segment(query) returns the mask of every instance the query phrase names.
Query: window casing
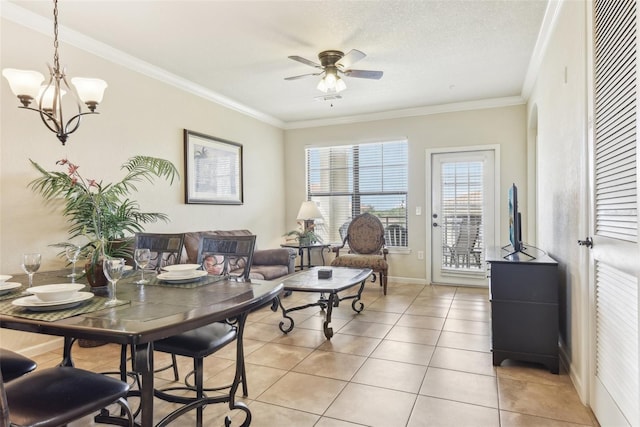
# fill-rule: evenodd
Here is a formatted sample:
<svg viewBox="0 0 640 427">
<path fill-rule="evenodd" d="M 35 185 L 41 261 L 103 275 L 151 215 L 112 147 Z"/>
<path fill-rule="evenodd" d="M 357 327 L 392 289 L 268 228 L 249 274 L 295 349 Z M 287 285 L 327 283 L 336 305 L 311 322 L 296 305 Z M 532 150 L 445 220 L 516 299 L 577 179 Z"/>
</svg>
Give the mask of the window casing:
<svg viewBox="0 0 640 427">
<path fill-rule="evenodd" d="M 307 148 L 305 152 L 307 168 L 307 191 L 308 199 L 315 201 L 323 215 L 323 220 L 316 222 L 317 226 L 316 230 L 325 242 L 338 242 L 343 240 L 350 220 L 361 213 L 368 212 L 379 217 L 385 229 L 385 238 L 387 246 L 407 247 L 408 243 L 407 211 L 408 175 L 408 142 L 404 140 L 386 142 L 336 146 Z"/>
</svg>

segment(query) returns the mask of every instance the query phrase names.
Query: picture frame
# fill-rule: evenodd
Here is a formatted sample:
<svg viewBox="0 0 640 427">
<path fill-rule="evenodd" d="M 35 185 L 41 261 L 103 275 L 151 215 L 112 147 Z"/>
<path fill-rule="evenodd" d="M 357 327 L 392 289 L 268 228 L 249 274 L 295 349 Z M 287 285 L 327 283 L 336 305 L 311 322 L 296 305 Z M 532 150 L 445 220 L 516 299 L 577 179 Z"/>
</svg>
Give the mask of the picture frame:
<svg viewBox="0 0 640 427">
<path fill-rule="evenodd" d="M 204 134 L 184 129 L 185 175 L 185 203 L 190 204 L 214 204 L 237 205 L 243 204 L 243 163 L 242 159 L 243 151 L 242 144 L 218 138 Z"/>
</svg>

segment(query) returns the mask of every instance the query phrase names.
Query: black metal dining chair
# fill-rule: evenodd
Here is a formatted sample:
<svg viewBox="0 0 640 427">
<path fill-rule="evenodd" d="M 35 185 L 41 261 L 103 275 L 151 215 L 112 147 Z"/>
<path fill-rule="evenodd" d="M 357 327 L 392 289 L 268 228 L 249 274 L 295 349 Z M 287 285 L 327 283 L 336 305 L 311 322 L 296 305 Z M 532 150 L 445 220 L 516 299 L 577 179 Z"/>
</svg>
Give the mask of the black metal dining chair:
<svg viewBox="0 0 640 427">
<path fill-rule="evenodd" d="M 37 370 L 5 384 L 0 372 L 0 427 L 58 427 L 92 414 L 116 402 L 125 413 L 128 426 L 135 426 L 133 416 L 125 398 L 129 390 L 129 384 L 107 376 L 73 367 L 59 367 L 41 370 Z"/>
<path fill-rule="evenodd" d="M 187 332 L 154 342 L 154 350 L 161 352 L 192 358 L 194 363 L 192 371 L 185 376 L 185 386 L 171 387 L 156 391 L 156 396 L 168 401 L 187 405 L 182 412 L 178 411 L 165 421 L 169 422 L 191 409 L 197 408 L 196 424 L 201 427 L 203 416 L 203 407 L 208 403 L 204 400 L 206 392 L 215 392 L 231 388 L 231 384 L 213 388 L 205 388 L 203 382 L 204 358 L 216 352 L 238 338 L 237 351 L 243 356 L 242 339 L 238 339 L 239 326 L 232 321 L 226 322 L 218 322 Z M 232 277 L 240 281 L 249 281 L 249 275 L 255 244 L 256 236 L 212 236 L 202 237 L 199 250 L 198 262 L 203 263 L 206 259 L 210 259 L 216 271 L 210 274 Z M 244 362 L 244 357 L 241 357 L 241 378 L 244 397 L 248 395 Z M 173 392 L 187 389 L 195 393 L 195 397 L 178 396 Z M 189 383 L 190 376 L 194 376 L 194 384 Z"/>
<path fill-rule="evenodd" d="M 135 242 L 134 249 L 142 248 L 143 249 L 149 249 L 151 253 L 151 267 L 159 273 L 164 266 L 180 263 L 185 237 L 184 233 L 144 233 L 140 232 L 135 234 Z"/>
<path fill-rule="evenodd" d="M 151 267 L 159 273 L 164 266 L 180 263 L 185 237 L 184 233 L 152 233 L 140 232 L 135 234 L 134 243 L 134 249 L 149 249 L 151 253 Z M 131 357 L 127 352 L 128 345 L 122 345 L 121 349 L 120 366 L 120 379 L 125 382 L 128 376 L 133 377 L 139 387 L 140 383 L 138 377 L 135 373 L 128 371 L 127 362 Z M 175 381 L 179 381 L 179 374 L 175 355 L 172 355 L 171 363 L 165 366 L 155 369 L 155 373 L 172 369 Z M 114 374 L 114 372 L 107 372 L 104 374 Z"/>
<path fill-rule="evenodd" d="M 8 382 L 13 380 L 36 369 L 37 365 L 36 362 L 18 353 L 8 350 L 0 348 L 0 371 L 5 382 Z"/>
</svg>

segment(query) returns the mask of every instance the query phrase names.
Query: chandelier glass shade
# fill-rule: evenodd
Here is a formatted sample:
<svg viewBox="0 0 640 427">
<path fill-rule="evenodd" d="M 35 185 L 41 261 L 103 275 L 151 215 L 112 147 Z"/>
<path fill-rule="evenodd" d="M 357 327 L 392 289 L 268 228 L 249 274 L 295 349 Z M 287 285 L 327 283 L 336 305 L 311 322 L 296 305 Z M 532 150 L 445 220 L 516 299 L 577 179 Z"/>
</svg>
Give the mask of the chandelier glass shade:
<svg viewBox="0 0 640 427">
<path fill-rule="evenodd" d="M 97 114 L 96 107 L 102 100 L 107 84 L 104 80 L 89 78 L 71 78 L 71 85 L 67 82 L 66 70 L 59 65 L 58 44 L 58 1 L 54 0 L 54 66 L 48 65 L 50 77 L 47 84 L 42 85 L 45 79 L 43 75 L 37 71 L 13 69 L 9 68 L 3 70 L 2 74 L 6 78 L 13 93 L 17 96 L 21 103 L 19 107 L 38 112 L 43 122 L 55 134 L 64 146 L 69 135 L 77 130 L 83 115 L 92 114 Z M 63 109 L 63 96 L 68 93 L 74 99 L 65 104 L 72 105 L 73 111 L 70 118 L 66 118 Z M 85 104 L 90 111 L 83 111 L 81 102 Z M 33 101 L 36 108 L 31 106 Z"/>
<path fill-rule="evenodd" d="M 346 89 L 346 85 L 343 79 L 338 76 L 336 67 L 327 66 L 325 74 L 318 83 L 317 89 L 325 93 L 332 92 L 338 93 Z"/>
</svg>

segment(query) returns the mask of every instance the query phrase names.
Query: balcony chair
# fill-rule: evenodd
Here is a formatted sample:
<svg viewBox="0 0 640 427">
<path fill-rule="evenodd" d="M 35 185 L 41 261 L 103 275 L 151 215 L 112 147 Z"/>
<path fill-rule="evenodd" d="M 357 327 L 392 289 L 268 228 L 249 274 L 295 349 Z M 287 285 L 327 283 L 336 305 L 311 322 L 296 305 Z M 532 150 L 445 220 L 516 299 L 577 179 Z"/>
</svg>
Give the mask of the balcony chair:
<svg viewBox="0 0 640 427">
<path fill-rule="evenodd" d="M 185 386 L 167 388 L 156 391 L 156 396 L 170 402 L 189 404 L 162 421 L 169 422 L 191 409 L 197 408 L 196 426 L 202 426 L 203 409 L 209 401 L 215 401 L 216 397 L 207 398 L 205 392 L 220 391 L 231 387 L 231 385 L 206 389 L 203 384 L 203 372 L 204 358 L 218 351 L 233 341 L 237 339 L 238 360 L 242 362 L 241 371 L 241 378 L 244 397 L 248 396 L 244 360 L 242 338 L 238 336 L 239 324 L 228 322 L 218 322 L 155 342 L 153 350 L 157 351 L 192 358 L 195 367 L 185 378 Z M 200 243 L 198 263 L 202 263 L 207 259 L 211 261 L 209 273 L 227 277 L 232 276 L 241 281 L 250 281 L 249 277 L 256 237 L 257 236 L 204 236 Z M 170 392 L 188 390 L 195 392 L 195 397 L 178 396 Z M 189 377 L 194 375 L 194 384 L 189 384 Z M 218 397 L 221 401 L 225 397 Z"/>
<path fill-rule="evenodd" d="M 11 381 L 36 369 L 37 365 L 34 361 L 26 357 L 12 351 L 0 348 L 0 371 L 5 382 Z"/>
<path fill-rule="evenodd" d="M 115 403 L 119 404 L 126 415 L 129 427 L 135 425 L 132 413 L 125 398 L 129 390 L 129 384 L 107 376 L 71 367 L 57 367 L 32 372 L 5 384 L 0 372 L 0 427 L 57 427 L 82 418 Z"/>
<path fill-rule="evenodd" d="M 332 250 L 336 254 L 336 258 L 332 261 L 331 266 L 358 268 L 370 268 L 374 271 L 373 280 L 376 281 L 376 272 L 379 276 L 380 284 L 383 288 L 384 295 L 387 295 L 387 285 L 388 265 L 386 257 L 388 252 L 385 246 L 384 228 L 380 220 L 375 216 L 369 213 L 364 213 L 355 217 L 349 225 L 341 246 L 333 247 Z M 348 253 L 340 255 L 340 250 L 344 248 L 348 243 Z"/>
<path fill-rule="evenodd" d="M 480 260 L 481 252 L 476 247 L 479 236 L 480 224 L 478 220 L 474 220 L 464 219 L 457 228 L 457 233 L 455 243 L 450 246 L 445 246 L 445 260 L 448 256 L 448 265 L 457 268 L 463 267 L 470 268 L 472 259 L 475 265 L 480 268 Z"/>
</svg>

